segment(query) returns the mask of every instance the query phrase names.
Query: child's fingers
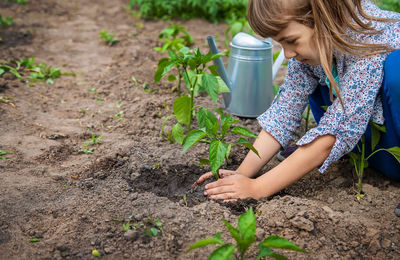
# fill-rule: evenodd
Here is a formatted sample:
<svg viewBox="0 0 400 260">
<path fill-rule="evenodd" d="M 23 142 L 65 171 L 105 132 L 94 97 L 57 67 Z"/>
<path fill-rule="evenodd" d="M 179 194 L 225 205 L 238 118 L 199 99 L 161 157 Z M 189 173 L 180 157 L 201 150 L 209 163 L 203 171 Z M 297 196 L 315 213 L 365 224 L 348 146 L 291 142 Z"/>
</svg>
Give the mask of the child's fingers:
<svg viewBox="0 0 400 260">
<path fill-rule="evenodd" d="M 197 185 L 201 185 L 201 184 L 212 176 L 212 172 L 208 172 L 204 174 L 191 186 L 192 189 L 196 187 Z"/>
</svg>

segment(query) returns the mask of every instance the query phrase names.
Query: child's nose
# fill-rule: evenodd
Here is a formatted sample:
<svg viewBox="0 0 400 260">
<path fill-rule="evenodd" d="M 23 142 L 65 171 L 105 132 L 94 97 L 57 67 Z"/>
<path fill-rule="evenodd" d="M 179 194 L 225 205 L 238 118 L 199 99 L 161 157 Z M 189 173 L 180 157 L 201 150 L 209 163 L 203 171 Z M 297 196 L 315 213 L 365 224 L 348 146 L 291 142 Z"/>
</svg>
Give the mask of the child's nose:
<svg viewBox="0 0 400 260">
<path fill-rule="evenodd" d="M 284 49 L 285 58 L 288 59 L 290 59 L 296 56 L 296 52 L 293 51 L 289 49 Z"/>
</svg>

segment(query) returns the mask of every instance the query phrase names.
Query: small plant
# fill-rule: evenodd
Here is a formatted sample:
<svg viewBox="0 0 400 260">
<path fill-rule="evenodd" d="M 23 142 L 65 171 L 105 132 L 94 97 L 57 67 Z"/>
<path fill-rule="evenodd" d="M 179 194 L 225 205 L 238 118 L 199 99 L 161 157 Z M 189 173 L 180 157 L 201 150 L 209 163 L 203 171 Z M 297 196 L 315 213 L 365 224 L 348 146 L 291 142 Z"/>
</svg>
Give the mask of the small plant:
<svg viewBox="0 0 400 260">
<path fill-rule="evenodd" d="M 385 151 L 393 155 L 400 164 L 400 147 L 396 146 L 388 149 L 381 148 L 377 150 L 375 150 L 377 144 L 380 142 L 381 132 L 386 132 L 385 126 L 381 126 L 373 122 L 370 122 L 371 130 L 371 151 L 372 151 L 370 155 L 366 157 L 365 152 L 366 154 L 365 147 L 365 134 L 361 138 L 361 148 L 357 143 L 358 152 L 360 153 L 355 153 L 351 152 L 348 154 L 350 157 L 350 163 L 354 166 L 358 179 L 357 192 L 356 196 L 357 200 L 361 200 L 365 195 L 361 194 L 362 190 L 362 180 L 364 175 L 364 171 L 368 166 L 368 161 L 371 156 L 380 151 Z"/>
<path fill-rule="evenodd" d="M 2 160 L 6 160 L 7 158 L 3 155 L 11 154 L 13 153 L 5 151 L 4 150 L 0 150 L 0 159 Z"/>
<path fill-rule="evenodd" d="M 189 47 L 193 45 L 194 41 L 192 37 L 188 32 L 184 26 L 177 25 L 170 21 L 170 26 L 162 30 L 159 35 L 159 38 L 163 43 L 162 47 L 155 47 L 154 49 L 157 51 L 164 52 L 168 50 L 178 51 L 182 48 L 185 47 Z"/>
<path fill-rule="evenodd" d="M 31 72 L 28 76 L 28 81 L 35 82 L 40 81 L 44 81 L 49 84 L 54 84 L 54 79 L 59 78 L 63 75 L 76 75 L 73 73 L 62 73 L 59 68 L 53 68 L 45 63 L 35 64 L 34 57 L 29 58 L 25 58 L 20 60 L 14 60 L 9 63 L 7 62 L 0 62 L 0 76 L 2 76 L 5 72 L 9 72 L 16 76 L 17 78 L 21 80 L 23 79 L 22 72 Z"/>
<path fill-rule="evenodd" d="M 40 239 L 38 238 L 32 238 L 28 241 L 32 243 L 40 242 Z"/>
<path fill-rule="evenodd" d="M 256 218 L 251 207 L 247 212 L 241 215 L 238 220 L 238 228 L 233 227 L 229 222 L 223 219 L 223 222 L 236 242 L 236 245 L 223 242 L 221 237 L 221 233 L 217 233 L 211 238 L 201 240 L 193 244 L 187 251 L 187 253 L 194 249 L 214 244 L 219 245 L 219 247 L 212 252 L 208 259 L 217 260 L 228 260 L 233 258 L 242 260 L 245 259 L 245 255 L 250 246 L 256 242 Z M 286 257 L 273 251 L 272 249 L 283 249 L 306 253 L 308 252 L 291 242 L 279 236 L 271 235 L 258 244 L 259 252 L 256 260 L 260 259 L 264 257 L 271 257 L 280 260 L 287 259 Z"/>
<path fill-rule="evenodd" d="M 237 126 L 232 128 L 233 124 L 239 121 L 228 115 L 225 115 L 221 109 L 216 109 L 219 115 L 220 120 L 211 112 L 203 108 L 201 108 L 196 115 L 199 128 L 191 131 L 187 134 L 186 138 L 183 139 L 183 133 L 181 128 L 176 127 L 172 130 L 174 138 L 179 143 L 183 144 L 183 152 L 187 151 L 190 148 L 197 143 L 200 142 L 209 144 L 209 159 L 200 158 L 200 163 L 203 165 L 209 165 L 213 174 L 215 175 L 216 179 L 219 179 L 219 170 L 225 160 L 229 160 L 230 151 L 232 146 L 239 145 L 244 146 L 250 149 L 258 155 L 257 151 L 249 141 L 244 138 L 240 137 L 237 142 L 228 145 L 225 140 L 228 135 L 240 135 L 246 137 L 256 138 L 257 136 L 247 129 L 243 127 Z"/>
<path fill-rule="evenodd" d="M 149 216 L 147 219 L 140 223 L 137 223 L 134 225 L 130 223 L 130 219 L 128 222 L 124 223 L 122 228 L 122 232 L 125 232 L 131 229 L 136 230 L 145 228 L 144 229 L 143 233 L 149 236 L 150 236 L 154 237 L 159 235 L 158 234 L 164 235 L 163 224 L 159 218 L 158 218 L 154 220 L 152 216 Z"/>
<path fill-rule="evenodd" d="M 105 41 L 107 45 L 111 46 L 119 41 L 117 37 L 112 37 L 115 35 L 112 33 L 110 33 L 105 30 L 103 30 L 99 33 L 99 37 L 104 40 L 105 40 Z"/>
<path fill-rule="evenodd" d="M 87 149 L 89 148 L 86 148 L 82 149 L 76 149 L 76 152 L 86 154 L 92 154 L 94 153 L 94 149 L 93 148 Z"/>
<path fill-rule="evenodd" d="M 1 14 L 0 15 L 0 25 L 2 29 L 4 29 L 14 24 L 14 22 L 12 18 L 10 17 L 3 18 Z"/>
<path fill-rule="evenodd" d="M 96 137 L 93 133 L 91 136 L 91 140 L 84 142 L 84 146 L 86 147 L 90 145 L 102 144 L 101 143 L 101 141 L 100 141 L 102 138 L 102 136 L 98 136 Z"/>
<path fill-rule="evenodd" d="M 122 117 L 124 113 L 124 111 L 120 110 L 122 111 L 120 111 L 116 114 L 115 114 L 113 118 L 120 120 L 118 121 L 122 121 L 125 119 Z"/>
<path fill-rule="evenodd" d="M 183 47 L 177 54 L 173 51 L 169 49 L 169 57 L 160 59 L 157 70 L 154 77 L 156 83 L 160 81 L 175 66 L 178 72 L 178 85 L 177 87 L 179 95 L 181 94 L 180 85 L 181 81 L 181 77 L 183 77 L 188 91 L 188 95 L 183 95 L 175 99 L 173 107 L 174 115 L 179 123 L 185 125 L 189 131 L 191 127 L 192 119 L 194 115 L 194 98 L 198 93 L 200 91 L 207 92 L 211 99 L 217 104 L 218 102 L 218 94 L 224 92 L 229 92 L 229 89 L 220 77 L 216 71 L 216 65 L 206 65 L 216 58 L 227 55 L 224 53 L 214 54 L 208 53 L 205 55 L 201 53 L 199 49 L 195 49 L 191 52 L 189 48 Z M 174 80 L 176 79 L 175 75 L 170 75 L 169 80 Z"/>
</svg>

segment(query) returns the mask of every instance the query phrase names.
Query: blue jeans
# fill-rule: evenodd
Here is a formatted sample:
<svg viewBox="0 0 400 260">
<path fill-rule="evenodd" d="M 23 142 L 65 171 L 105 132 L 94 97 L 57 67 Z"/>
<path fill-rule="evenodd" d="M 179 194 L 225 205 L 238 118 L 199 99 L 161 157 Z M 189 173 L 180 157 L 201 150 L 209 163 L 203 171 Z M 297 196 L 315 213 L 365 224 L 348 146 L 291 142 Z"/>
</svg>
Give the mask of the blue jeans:
<svg viewBox="0 0 400 260">
<path fill-rule="evenodd" d="M 375 149 L 386 148 L 390 148 L 396 146 L 400 146 L 400 60 L 400 50 L 396 50 L 389 55 L 386 60 L 384 66 L 384 79 L 382 84 L 381 93 L 383 105 L 383 110 L 385 121 L 386 133 L 382 133 L 380 141 Z M 379 151 L 369 158 L 369 166 L 386 175 L 393 180 L 400 181 L 400 163 L 389 153 L 385 151 Z M 309 102 L 311 110 L 316 121 L 318 124 L 325 111 L 321 106 L 328 106 L 332 104 L 329 98 L 329 91 L 327 87 L 323 86 L 318 86 L 314 92 L 309 97 Z M 371 152 L 371 129 L 369 125 L 365 133 L 366 155 L 367 157 Z M 352 152 L 357 152 L 357 146 Z"/>
</svg>

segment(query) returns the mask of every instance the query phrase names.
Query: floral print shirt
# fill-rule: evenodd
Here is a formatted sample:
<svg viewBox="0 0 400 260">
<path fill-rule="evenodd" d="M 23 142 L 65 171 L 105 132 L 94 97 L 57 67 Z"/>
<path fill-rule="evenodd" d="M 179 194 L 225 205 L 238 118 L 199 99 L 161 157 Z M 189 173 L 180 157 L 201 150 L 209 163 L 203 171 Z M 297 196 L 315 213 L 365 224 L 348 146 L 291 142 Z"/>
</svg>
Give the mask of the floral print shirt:
<svg viewBox="0 0 400 260">
<path fill-rule="evenodd" d="M 382 103 L 379 93 L 383 79 L 383 65 L 388 54 L 383 54 L 361 57 L 348 54 L 340 54 L 334 53 L 340 85 L 339 89 L 344 103 L 345 111 L 344 111 L 338 97 L 327 110 L 317 126 L 311 129 L 298 141 L 297 145 L 304 145 L 314 141 L 317 137 L 329 134 L 336 136 L 336 141 L 328 157 L 319 169 L 321 173 L 325 172 L 330 164 L 352 150 L 365 132 L 370 120 L 380 124 L 384 123 Z M 295 132 L 301 122 L 302 114 L 308 102 L 308 98 L 318 85 L 326 86 L 326 76 L 321 66 L 313 66 L 302 63 L 293 58 L 289 62 L 285 80 L 269 109 L 257 118 L 261 126 L 270 134 L 285 148 L 296 138 Z M 351 36 L 360 41 L 374 43 L 383 43 L 400 50 L 400 20 L 392 23 L 372 22 L 376 29 L 382 30 L 380 34 L 373 35 L 359 34 L 350 31 Z M 373 16 L 396 19 L 400 19 L 400 14 L 381 10 L 369 0 L 365 0 L 363 4 L 365 12 Z"/>
</svg>

